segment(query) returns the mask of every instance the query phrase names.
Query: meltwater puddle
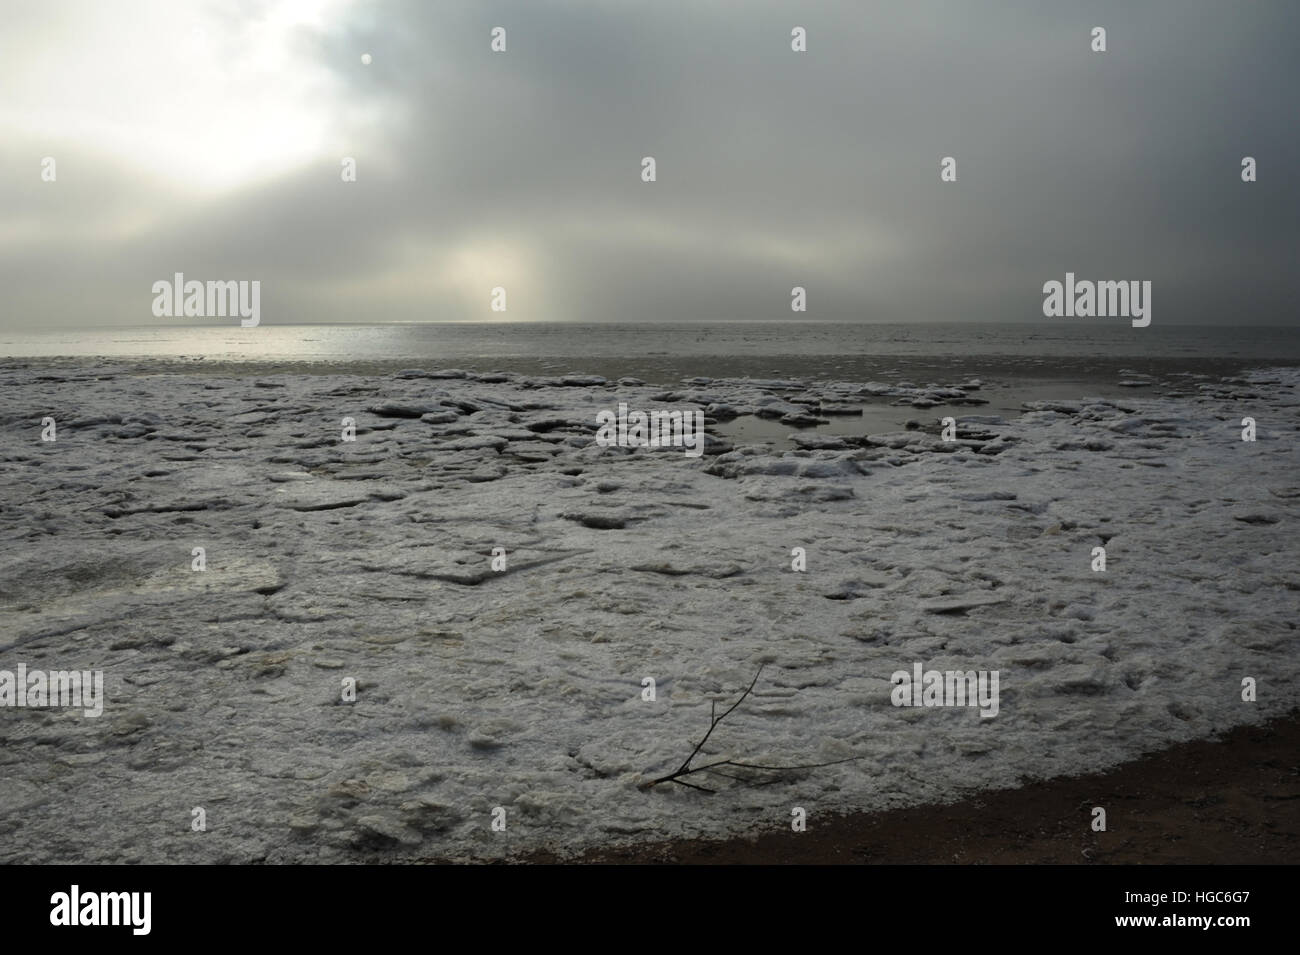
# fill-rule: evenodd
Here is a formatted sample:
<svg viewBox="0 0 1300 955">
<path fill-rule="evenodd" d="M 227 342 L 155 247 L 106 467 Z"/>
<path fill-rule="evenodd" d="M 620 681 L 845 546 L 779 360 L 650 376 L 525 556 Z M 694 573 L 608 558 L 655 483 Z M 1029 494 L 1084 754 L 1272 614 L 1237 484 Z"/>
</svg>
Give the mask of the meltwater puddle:
<svg viewBox="0 0 1300 955">
<path fill-rule="evenodd" d="M 894 399 L 864 396 L 854 402 L 862 408 L 860 415 L 820 415 L 830 420 L 825 424 L 796 428 L 775 419 L 746 415 L 709 426 L 710 432 L 735 445 L 768 445 L 779 448 L 796 448 L 792 436 L 815 434 L 831 436 L 854 437 L 907 430 L 909 423 L 923 428 L 936 425 L 942 417 L 995 416 L 1011 421 L 1024 414 L 1024 403 L 1039 401 L 1076 401 L 1085 397 L 1099 397 L 1111 400 L 1139 397 L 1152 397 L 1178 392 L 1178 387 L 1167 382 L 1154 382 L 1144 387 L 1122 386 L 1116 380 L 1098 381 L 1092 377 L 1057 381 L 1027 380 L 1009 382 L 983 382 L 979 390 L 970 391 L 970 396 L 984 399 L 988 404 L 979 405 L 938 403 L 927 408 L 891 404 Z"/>
</svg>

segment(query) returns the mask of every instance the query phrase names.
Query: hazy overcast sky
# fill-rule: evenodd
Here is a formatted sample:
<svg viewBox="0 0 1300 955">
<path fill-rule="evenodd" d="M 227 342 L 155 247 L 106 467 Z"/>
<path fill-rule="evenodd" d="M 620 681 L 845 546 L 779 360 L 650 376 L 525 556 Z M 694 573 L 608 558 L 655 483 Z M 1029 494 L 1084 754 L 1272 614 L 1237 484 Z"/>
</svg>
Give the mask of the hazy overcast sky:
<svg viewBox="0 0 1300 955">
<path fill-rule="evenodd" d="M 0 325 L 152 324 L 152 284 L 182 271 L 188 279 L 260 280 L 262 323 L 323 321 L 566 320 L 600 321 L 790 319 L 791 286 L 808 288 L 808 320 L 1042 320 L 1042 284 L 1073 270 L 1080 278 L 1151 280 L 1154 322 L 1295 323 L 1300 281 L 1300 2 L 1157 2 L 764 2 L 448 2 L 45 0 L 4 5 L 0 57 Z M 1241 157 L 1258 159 L 1258 183 L 1241 182 Z M 508 312 L 489 311 L 492 287 L 507 288 Z M 957 182 L 940 182 L 941 157 L 957 158 Z M 1092 27 L 1106 28 L 1108 52 L 1091 52 Z M 657 182 L 641 181 L 641 157 L 657 159 Z M 792 27 L 807 29 L 807 53 L 791 51 Z M 506 28 L 507 52 L 491 52 L 491 28 Z M 357 182 L 341 181 L 342 157 L 356 158 Z M 41 181 L 43 157 L 55 158 L 57 181 Z"/>
</svg>

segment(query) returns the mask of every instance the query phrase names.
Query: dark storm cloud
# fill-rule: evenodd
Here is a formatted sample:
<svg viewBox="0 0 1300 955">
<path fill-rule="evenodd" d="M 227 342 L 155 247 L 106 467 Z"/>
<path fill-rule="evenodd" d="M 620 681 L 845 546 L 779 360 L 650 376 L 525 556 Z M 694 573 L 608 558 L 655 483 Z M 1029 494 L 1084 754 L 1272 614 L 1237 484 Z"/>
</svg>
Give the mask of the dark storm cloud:
<svg viewBox="0 0 1300 955">
<path fill-rule="evenodd" d="M 291 34 L 293 56 L 326 67 L 337 83 L 328 134 L 307 161 L 209 193 L 184 188 L 102 151 L 94 129 L 66 130 L 56 184 L 39 182 L 37 161 L 51 146 L 19 135 L 0 148 L 6 179 L 0 239 L 7 325 L 150 321 L 151 283 L 183 270 L 189 278 L 261 279 L 263 321 L 788 319 L 790 287 L 807 286 L 812 320 L 1041 320 L 1042 284 L 1071 270 L 1083 278 L 1152 280 L 1154 321 L 1294 322 L 1298 133 L 1291 99 L 1300 79 L 1294 53 L 1300 9 L 1291 4 L 1151 3 L 905 3 L 889 9 L 860 3 L 389 3 L 344 9 L 335 20 Z M 25 54 L 58 59 L 57 32 L 30 18 L 18 26 L 47 47 Z M 247 37 L 262 5 L 250 5 L 245 19 L 227 19 L 228 37 Z M 487 304 L 494 284 L 508 288 L 510 312 L 493 316 Z M 1240 159 L 1258 158 L 1260 182 L 1241 183 Z M 339 181 L 340 157 L 357 158 L 358 182 Z M 1091 27 L 1107 28 L 1109 52 L 1090 52 Z M 939 160 L 957 158 L 958 182 L 939 182 Z M 808 53 L 790 51 L 792 26 L 808 29 Z M 641 156 L 656 157 L 658 182 L 640 181 Z M 489 30 L 507 29 L 507 53 L 489 51 Z"/>
</svg>

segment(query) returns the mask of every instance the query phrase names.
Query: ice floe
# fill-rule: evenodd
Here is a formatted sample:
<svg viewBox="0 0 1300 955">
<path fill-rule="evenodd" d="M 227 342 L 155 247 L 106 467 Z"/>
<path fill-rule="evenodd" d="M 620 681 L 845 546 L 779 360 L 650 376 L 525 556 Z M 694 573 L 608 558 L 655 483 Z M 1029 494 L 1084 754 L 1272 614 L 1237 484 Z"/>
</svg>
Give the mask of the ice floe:
<svg viewBox="0 0 1300 955">
<path fill-rule="evenodd" d="M 12 862 L 224 862 L 497 857 L 541 847 L 571 849 L 621 839 L 721 834 L 787 825 L 792 804 L 817 812 L 886 808 L 1112 765 L 1146 751 L 1280 713 L 1296 705 L 1300 642 L 1296 532 L 1300 374 L 1287 368 L 1200 384 L 1189 396 L 1032 402 L 1021 417 L 962 416 L 953 442 L 921 415 L 913 430 L 862 436 L 802 433 L 790 450 L 742 445 L 712 433 L 704 456 L 597 445 L 595 415 L 603 408 L 693 404 L 717 423 L 745 415 L 824 420 L 876 399 L 916 405 L 972 398 L 979 381 L 950 385 L 699 378 L 668 386 L 575 373 L 554 377 L 411 368 L 395 375 L 143 373 L 126 366 L 71 365 L 54 370 L 0 363 L 0 472 L 7 488 L 0 523 L 0 664 L 105 672 L 104 717 L 0 706 L 0 859 Z M 762 666 L 754 694 L 710 738 L 709 755 L 778 765 L 855 758 L 754 788 L 721 777 L 716 795 L 644 785 L 678 765 L 707 727 L 712 703 L 732 700 Z M 920 664 L 938 670 L 1000 670 L 1000 711 L 990 720 L 968 710 L 892 707 L 889 674 Z M 1258 702 L 1241 702 L 1242 678 L 1259 680 Z M 1258 440 L 1241 441 L 1239 421 L 1257 419 Z M 195 806 L 205 807 L 208 832 L 189 830 Z M 59 423 L 56 442 L 39 439 L 44 416 Z M 1094 548 L 1106 548 L 1107 570 L 1091 570 Z M 792 549 L 806 550 L 806 571 L 792 571 Z M 192 570 L 193 548 L 204 548 L 207 570 Z M 491 829 L 495 808 L 506 809 L 506 831 Z M 656 700 L 642 698 L 645 677 L 656 680 Z"/>
</svg>

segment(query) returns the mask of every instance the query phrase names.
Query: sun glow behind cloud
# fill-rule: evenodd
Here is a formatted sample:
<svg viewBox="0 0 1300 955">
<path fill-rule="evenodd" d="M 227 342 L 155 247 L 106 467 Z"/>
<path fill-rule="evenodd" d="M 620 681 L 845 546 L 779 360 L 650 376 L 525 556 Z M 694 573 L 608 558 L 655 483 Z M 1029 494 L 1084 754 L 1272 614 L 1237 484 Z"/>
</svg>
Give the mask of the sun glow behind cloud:
<svg viewBox="0 0 1300 955">
<path fill-rule="evenodd" d="M 51 152 L 87 147 L 176 187 L 202 194 L 224 191 L 275 176 L 312 160 L 339 137 L 339 112 L 331 107 L 343 87 L 319 53 L 319 45 L 346 11 L 351 0 L 288 0 L 225 12 L 221 5 L 151 0 L 130 4 L 92 2 L 40 4 L 38 27 L 48 42 L 42 54 L 23 56 L 0 107 L 0 122 L 12 136 L 47 143 Z"/>
</svg>

